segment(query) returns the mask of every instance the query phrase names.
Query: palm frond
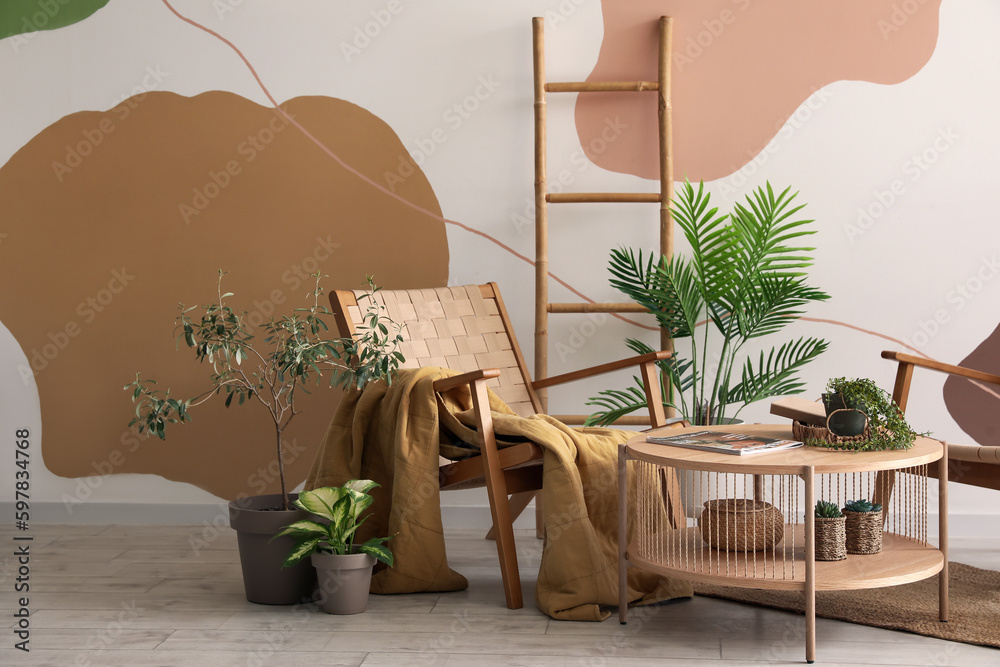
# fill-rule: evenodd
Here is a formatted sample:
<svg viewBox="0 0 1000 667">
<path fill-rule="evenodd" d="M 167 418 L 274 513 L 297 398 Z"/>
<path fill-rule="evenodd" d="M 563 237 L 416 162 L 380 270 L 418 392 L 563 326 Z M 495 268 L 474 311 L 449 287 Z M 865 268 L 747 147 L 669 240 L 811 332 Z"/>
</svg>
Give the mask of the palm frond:
<svg viewBox="0 0 1000 667">
<path fill-rule="evenodd" d="M 742 275 L 758 272 L 767 272 L 795 276 L 804 275 L 800 270 L 813 264 L 809 254 L 815 248 L 787 245 L 794 239 L 815 233 L 814 230 L 802 229 L 813 220 L 787 220 L 804 206 L 789 207 L 796 194 L 789 195 L 788 188 L 775 198 L 769 184 L 765 188 L 758 188 L 747 200 L 748 207 L 737 203 L 731 216 L 732 226 L 739 238 L 737 257 L 734 262 Z"/>
<path fill-rule="evenodd" d="M 665 374 L 673 386 L 681 391 L 685 391 L 693 385 L 694 377 L 692 370 L 692 361 L 681 358 L 675 352 L 667 359 L 657 361 L 656 363 L 660 371 Z M 639 355 L 649 354 L 655 351 L 651 346 L 638 339 L 626 339 L 625 343 L 627 347 Z"/>
<path fill-rule="evenodd" d="M 785 343 L 778 349 L 773 348 L 766 356 L 762 350 L 755 365 L 750 357 L 744 363 L 741 382 L 730 389 L 727 398 L 728 403 L 740 402 L 747 404 L 770 397 L 801 393 L 805 384 L 795 375 L 803 366 L 827 349 L 828 343 L 822 339 L 810 338 L 806 339 L 801 338 Z"/>
<path fill-rule="evenodd" d="M 609 270 L 612 275 L 611 285 L 639 304 L 647 308 L 656 318 L 661 327 L 667 329 L 674 338 L 690 337 L 693 323 L 687 313 L 699 311 L 701 307 L 697 290 L 693 288 L 694 283 L 692 271 L 683 260 L 677 260 L 668 264 L 655 262 L 652 255 L 645 259 L 641 250 L 637 255 L 629 249 L 620 248 L 612 251 Z"/>
<path fill-rule="evenodd" d="M 585 402 L 586 405 L 596 406 L 604 409 L 593 412 L 584 422 L 584 426 L 605 425 L 611 424 L 622 417 L 638 410 L 648 408 L 643 382 L 638 377 L 634 377 L 635 385 L 628 387 L 624 390 L 611 389 L 599 392 L 598 396 L 592 398 Z"/>
<path fill-rule="evenodd" d="M 803 279 L 773 274 L 763 274 L 755 277 L 748 276 L 746 291 L 749 298 L 744 299 L 743 308 L 736 313 L 738 329 L 741 336 L 746 339 L 754 338 L 772 334 L 786 326 L 805 313 L 802 307 L 811 302 L 828 300 L 829 295 L 806 284 Z"/>
<path fill-rule="evenodd" d="M 673 210 L 675 220 L 681 228 L 692 249 L 692 264 L 704 300 L 710 302 L 722 298 L 731 291 L 738 277 L 734 270 L 733 262 L 738 252 L 738 239 L 731 225 L 726 225 L 729 215 L 718 215 L 718 208 L 710 208 L 710 194 L 704 192 L 704 184 L 700 182 L 697 192 L 690 182 L 686 181 L 681 196 L 675 200 Z"/>
</svg>

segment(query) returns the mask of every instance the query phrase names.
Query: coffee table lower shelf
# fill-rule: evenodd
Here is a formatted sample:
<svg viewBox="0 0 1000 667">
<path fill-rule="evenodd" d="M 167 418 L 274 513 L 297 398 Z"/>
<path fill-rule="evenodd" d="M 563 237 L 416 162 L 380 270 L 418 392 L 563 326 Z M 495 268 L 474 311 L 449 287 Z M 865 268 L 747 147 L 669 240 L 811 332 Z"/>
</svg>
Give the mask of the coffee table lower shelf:
<svg viewBox="0 0 1000 667">
<path fill-rule="evenodd" d="M 630 543 L 626 556 L 629 563 L 642 569 L 666 576 L 683 578 L 692 581 L 740 587 L 782 590 L 806 590 L 806 567 L 803 525 L 785 525 L 785 539 L 770 550 L 750 553 L 718 551 L 705 545 L 697 528 L 687 528 L 656 536 L 642 544 Z M 943 553 L 935 546 L 884 531 L 882 538 L 882 549 L 879 553 L 866 555 L 849 554 L 846 559 L 838 561 L 815 561 L 816 590 L 854 590 L 893 586 L 922 580 L 941 572 L 944 562 Z"/>
</svg>

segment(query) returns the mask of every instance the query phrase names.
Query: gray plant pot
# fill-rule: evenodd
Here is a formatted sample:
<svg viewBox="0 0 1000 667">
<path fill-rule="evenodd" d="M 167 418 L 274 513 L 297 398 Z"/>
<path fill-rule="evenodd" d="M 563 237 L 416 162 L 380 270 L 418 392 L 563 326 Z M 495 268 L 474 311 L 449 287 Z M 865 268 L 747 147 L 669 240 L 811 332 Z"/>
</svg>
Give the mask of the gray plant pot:
<svg viewBox="0 0 1000 667">
<path fill-rule="evenodd" d="M 368 554 L 358 553 L 343 555 L 324 553 L 318 553 L 311 556 L 312 564 L 316 569 L 319 584 L 318 599 L 323 610 L 330 614 L 356 614 L 366 611 L 372 574 L 376 559 Z"/>
<path fill-rule="evenodd" d="M 316 588 L 316 574 L 314 568 L 304 561 L 291 568 L 283 568 L 282 564 L 296 542 L 290 537 L 283 537 L 270 541 L 282 527 L 310 516 L 308 512 L 299 509 L 289 510 L 266 510 L 281 505 L 281 494 L 270 494 L 250 497 L 229 503 L 230 525 L 237 533 L 239 550 L 246 597 L 250 602 L 273 605 L 289 605 L 312 601 Z M 293 500 L 298 494 L 291 494 Z"/>
</svg>

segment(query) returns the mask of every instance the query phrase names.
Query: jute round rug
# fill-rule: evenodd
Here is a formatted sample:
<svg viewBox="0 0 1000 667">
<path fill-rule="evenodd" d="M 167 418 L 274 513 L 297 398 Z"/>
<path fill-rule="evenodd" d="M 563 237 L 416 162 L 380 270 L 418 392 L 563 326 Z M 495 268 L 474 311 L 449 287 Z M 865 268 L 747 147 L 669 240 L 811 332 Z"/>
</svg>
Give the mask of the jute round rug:
<svg viewBox="0 0 1000 667">
<path fill-rule="evenodd" d="M 885 588 L 850 591 L 818 591 L 816 598 L 816 615 L 821 617 L 895 630 L 900 630 L 948 640 L 1000 648 L 1000 572 L 981 569 L 959 563 L 950 562 L 949 622 L 943 623 L 938 620 L 938 576 L 933 576 L 920 582 Z M 804 613 L 804 596 L 798 591 L 777 591 L 730 587 L 696 583 L 694 587 L 696 594 L 715 597 Z"/>
</svg>

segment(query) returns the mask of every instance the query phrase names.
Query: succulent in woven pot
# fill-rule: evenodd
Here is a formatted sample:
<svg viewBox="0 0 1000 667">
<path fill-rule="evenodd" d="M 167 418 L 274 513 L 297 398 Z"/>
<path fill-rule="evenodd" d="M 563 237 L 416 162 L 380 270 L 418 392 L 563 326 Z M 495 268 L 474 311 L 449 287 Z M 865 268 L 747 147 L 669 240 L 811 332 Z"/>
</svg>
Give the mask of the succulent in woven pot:
<svg viewBox="0 0 1000 667">
<path fill-rule="evenodd" d="M 703 538 L 712 548 L 723 551 L 740 552 L 760 551 L 772 548 L 784 538 L 784 519 L 780 511 L 772 504 L 758 500 L 729 498 L 706 501 L 698 522 L 699 529 Z"/>
<path fill-rule="evenodd" d="M 847 553 L 852 554 L 870 555 L 881 551 L 883 526 L 883 513 L 881 504 L 871 502 L 866 499 L 847 501 L 843 510 L 845 516 L 846 546 Z"/>
<path fill-rule="evenodd" d="M 821 500 L 816 503 L 814 524 L 815 536 L 815 559 L 821 561 L 835 561 L 845 559 L 847 555 L 846 548 L 846 518 L 836 503 Z"/>
</svg>

